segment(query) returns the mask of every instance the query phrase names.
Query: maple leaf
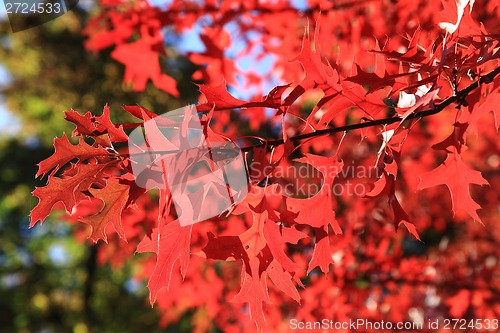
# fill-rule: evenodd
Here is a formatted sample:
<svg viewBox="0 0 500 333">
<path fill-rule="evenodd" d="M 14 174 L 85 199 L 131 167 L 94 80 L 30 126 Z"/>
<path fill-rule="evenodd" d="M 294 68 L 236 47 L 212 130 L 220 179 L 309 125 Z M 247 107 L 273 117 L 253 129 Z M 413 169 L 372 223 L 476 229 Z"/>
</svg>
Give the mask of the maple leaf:
<svg viewBox="0 0 500 333">
<path fill-rule="evenodd" d="M 75 175 L 65 178 L 61 178 L 53 176 L 49 178 L 48 184 L 43 187 L 36 187 L 32 194 L 39 198 L 39 202 L 35 208 L 30 212 L 30 227 L 32 227 L 39 221 L 43 222 L 50 213 L 54 205 L 59 202 L 63 203 L 68 214 L 72 209 L 80 200 L 77 199 L 77 192 L 81 192 L 88 190 L 92 183 L 96 182 L 96 175 L 107 165 L 97 164 L 79 164 Z"/>
<path fill-rule="evenodd" d="M 54 144 L 55 150 L 54 154 L 49 157 L 38 164 L 39 169 L 35 177 L 44 176 L 54 169 L 52 174 L 58 171 L 63 166 L 75 159 L 77 159 L 81 162 L 91 158 L 109 155 L 108 151 L 101 147 L 93 147 L 89 145 L 81 138 L 79 142 L 76 146 L 72 145 L 65 134 L 60 138 L 54 138 Z"/>
<path fill-rule="evenodd" d="M 116 181 L 108 180 L 105 187 L 101 189 L 96 189 L 90 188 L 89 191 L 93 197 L 102 201 L 102 207 L 97 214 L 79 218 L 79 220 L 91 226 L 91 234 L 89 237 L 92 241 L 96 242 L 101 239 L 107 242 L 106 228 L 110 222 L 119 237 L 126 241 L 126 237 L 121 222 L 122 218 L 121 216 L 129 197 L 129 186 L 120 183 Z"/>
<path fill-rule="evenodd" d="M 125 74 L 124 79 L 126 83 L 133 83 L 133 87 L 134 91 L 140 91 L 144 90 L 149 79 L 159 88 L 178 98 L 179 93 L 176 87 L 176 81 L 171 77 L 161 72 L 159 61 L 159 52 L 155 50 L 147 41 L 141 39 L 137 41 L 125 44 L 121 44 L 117 46 L 110 56 L 125 65 Z"/>
<path fill-rule="evenodd" d="M 479 171 L 471 170 L 463 161 L 455 146 L 452 148 L 445 161 L 435 169 L 420 176 L 420 182 L 417 189 L 420 190 L 434 186 L 443 184 L 447 186 L 450 192 L 452 200 L 452 209 L 454 213 L 461 209 L 465 210 L 473 219 L 482 223 L 476 211 L 481 208 L 470 196 L 469 187 L 470 184 L 484 185 L 488 184 Z"/>
</svg>

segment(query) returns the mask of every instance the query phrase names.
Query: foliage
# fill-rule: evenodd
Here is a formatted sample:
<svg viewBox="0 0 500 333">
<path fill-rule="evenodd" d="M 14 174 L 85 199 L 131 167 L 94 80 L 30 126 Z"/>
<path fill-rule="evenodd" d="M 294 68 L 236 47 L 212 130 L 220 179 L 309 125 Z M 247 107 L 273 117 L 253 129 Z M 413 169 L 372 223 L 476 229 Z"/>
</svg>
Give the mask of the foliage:
<svg viewBox="0 0 500 333">
<path fill-rule="evenodd" d="M 244 151 L 249 185 L 247 197 L 224 214 L 196 224 L 183 225 L 173 208 L 175 199 L 167 188 L 148 193 L 136 184 L 131 168 L 131 154 L 125 146 L 128 130 L 143 123 L 112 123 L 107 104 L 101 116 L 68 111 L 65 118 L 76 126 L 73 135 L 81 138 L 72 144 L 65 135 L 54 140 L 55 153 L 39 164 L 38 176 L 47 176 L 48 184 L 33 191 L 40 201 L 31 213 L 31 226 L 45 219 L 56 204 L 66 210 L 69 222 L 83 222 L 78 230 L 94 241 L 106 241 L 100 260 L 122 264 L 135 252 L 154 252 L 155 256 L 143 257 L 141 276 L 149 278 L 150 301 L 164 310 L 163 325 L 177 321 L 182 314 L 192 310 L 195 330 L 249 331 L 248 319 L 256 330 L 289 331 L 288 320 L 314 321 L 326 318 L 342 322 L 354 317 L 397 322 L 439 318 L 498 318 L 499 311 L 498 229 L 492 225 L 498 218 L 496 188 L 498 181 L 498 114 L 494 106 L 499 94 L 499 7 L 491 1 L 480 6 L 467 1 L 434 2 L 417 1 L 324 3 L 310 0 L 306 9 L 298 9 L 285 0 L 269 3 L 233 1 L 173 2 L 160 8 L 141 1 L 102 0 L 100 13 L 86 25 L 86 49 L 97 52 L 112 46 L 111 57 L 125 66 L 124 81 L 143 91 L 148 81 L 175 97 L 178 93 L 176 81 L 158 65 L 162 56 L 170 56 L 164 47 L 165 31 L 173 30 L 180 34 L 200 24 L 204 52 L 190 52 L 186 56 L 193 64 L 203 65 L 191 78 L 202 81 L 197 109 L 204 131 L 212 142 L 236 142 Z M 238 62 L 243 55 L 257 60 L 270 55 L 273 66 L 268 73 L 240 70 Z M 198 214 L 199 200 L 221 196 L 228 188 L 215 187 L 187 197 L 191 213 Z M 148 144 L 159 152 L 170 142 L 155 126 L 144 125 Z M 139 106 L 123 106 L 124 111 L 145 122 L 157 116 L 154 112 Z M 316 172 L 297 180 L 294 172 L 305 167 Z M 318 186 L 314 193 L 300 191 L 302 184 Z M 240 40 L 245 41 L 234 57 L 229 50 Z M 270 82 L 277 85 L 266 94 L 260 90 Z M 252 96 L 231 92 L 251 90 Z M 450 207 L 453 213 L 443 213 L 443 206 Z M 462 224 L 468 215 L 475 221 Z"/>
<path fill-rule="evenodd" d="M 181 82 L 181 98 L 173 99 L 151 84 L 142 92 L 135 92 L 120 83 L 123 72 L 119 64 L 113 62 L 106 53 L 92 54 L 85 52 L 81 30 L 90 14 L 80 9 L 69 12 L 60 18 L 32 29 L 12 34 L 6 20 L 0 21 L 0 62 L 9 72 L 9 81 L 0 87 L 0 99 L 15 116 L 20 118 L 22 127 L 19 132 L 9 137 L 0 129 L 0 193 L 0 305 L 1 311 L 0 332 L 83 332 L 88 331 L 109 332 L 166 331 L 157 327 L 158 314 L 145 305 L 146 284 L 132 280 L 131 276 L 135 271 L 133 259 L 118 269 L 109 265 L 98 265 L 96 256 L 99 247 L 79 241 L 73 235 L 71 226 L 61 221 L 61 214 L 52 214 L 50 221 L 39 228 L 28 230 L 28 213 L 38 201 L 29 194 L 34 187 L 44 185 L 46 180 L 35 180 L 36 163 L 50 156 L 53 150 L 53 136 L 72 131 L 72 124 L 65 121 L 62 111 L 74 107 L 83 110 L 92 109 L 96 103 L 100 105 L 109 101 L 111 106 L 118 107 L 123 103 L 140 103 L 152 108 L 174 108 L 196 98 L 196 94 L 190 96 L 189 90 L 196 86 L 186 80 L 195 67 L 187 62 L 179 61 L 176 76 Z M 178 325 L 170 328 L 169 332 L 188 332 L 190 325 L 187 315 Z M 124 115 L 112 114 L 114 120 L 127 121 Z M 136 308 L 135 316 L 128 316 L 129 308 Z"/>
</svg>

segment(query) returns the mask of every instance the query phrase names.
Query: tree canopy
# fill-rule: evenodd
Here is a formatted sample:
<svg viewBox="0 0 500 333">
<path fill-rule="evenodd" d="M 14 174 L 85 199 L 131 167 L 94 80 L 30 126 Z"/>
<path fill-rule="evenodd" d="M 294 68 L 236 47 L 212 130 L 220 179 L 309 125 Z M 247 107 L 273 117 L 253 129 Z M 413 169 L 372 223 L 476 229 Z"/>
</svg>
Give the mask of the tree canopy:
<svg viewBox="0 0 500 333">
<path fill-rule="evenodd" d="M 444 319 L 458 319 L 470 329 L 493 331 L 498 328 L 499 300 L 498 228 L 498 118 L 500 34 L 498 2 L 450 1 L 270 1 L 171 1 L 157 4 L 146 1 L 101 0 L 88 20 L 86 11 L 76 10 L 48 24 L 9 36 L 13 43 L 5 49 L 6 63 L 14 78 L 7 96 L 8 105 L 25 119 L 27 133 L 38 136 L 46 146 L 53 139 L 54 152 L 38 163 L 38 183 L 32 195 L 39 199 L 30 214 L 30 227 L 41 223 L 57 210 L 81 243 L 94 243 L 95 261 L 115 268 L 132 267 L 134 279 L 148 281 L 149 302 L 159 310 L 161 327 L 174 327 L 188 318 L 187 330 L 198 332 L 288 331 L 296 329 L 336 329 L 347 332 L 372 332 L 367 325 L 336 327 L 330 325 L 361 319 L 379 323 L 424 325 L 436 320 L 446 329 Z M 57 45 L 63 37 L 68 39 L 67 55 Z M 244 185 L 234 186 L 235 175 L 244 174 Z M 30 57 L 30 66 L 23 66 L 23 56 Z M 379 331 L 392 332 L 394 327 L 384 326 Z M 89 328 L 93 317 L 81 321 Z M 33 53 L 31 41 L 41 45 Z M 59 119 L 41 127 L 47 119 Z"/>
</svg>

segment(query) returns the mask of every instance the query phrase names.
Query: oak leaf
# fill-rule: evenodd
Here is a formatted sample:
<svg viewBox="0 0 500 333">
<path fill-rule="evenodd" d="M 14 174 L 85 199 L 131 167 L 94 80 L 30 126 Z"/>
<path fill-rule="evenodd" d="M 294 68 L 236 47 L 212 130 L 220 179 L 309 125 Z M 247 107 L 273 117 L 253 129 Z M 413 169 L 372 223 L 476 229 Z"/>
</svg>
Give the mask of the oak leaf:
<svg viewBox="0 0 500 333">
<path fill-rule="evenodd" d="M 438 185 L 446 185 L 450 192 L 452 200 L 452 209 L 454 213 L 461 209 L 465 210 L 473 219 L 482 223 L 476 211 L 481 208 L 471 197 L 469 188 L 470 184 L 484 185 L 488 184 L 479 171 L 473 170 L 466 165 L 457 151 L 453 146 L 445 161 L 435 169 L 425 174 L 420 177 L 420 182 L 417 189 L 421 190 L 427 188 Z"/>
<path fill-rule="evenodd" d="M 157 257 L 154 270 L 149 280 L 148 285 L 150 292 L 150 303 L 154 304 L 161 289 L 165 288 L 169 289 L 175 264 L 179 260 L 182 277 L 184 277 L 188 268 L 190 257 L 190 245 L 192 225 L 181 226 L 179 220 L 175 220 L 168 223 L 164 224 L 159 228 L 154 228 L 150 236 L 146 236 L 139 244 L 136 251 L 137 253 L 151 252 L 156 253 Z"/>
<path fill-rule="evenodd" d="M 49 157 L 38 164 L 39 168 L 36 177 L 47 175 L 52 169 L 54 174 L 63 166 L 75 159 L 77 159 L 81 162 L 88 159 L 107 155 L 109 154 L 103 147 L 93 147 L 89 145 L 81 138 L 79 142 L 76 146 L 72 145 L 65 134 L 60 138 L 54 139 L 54 146 L 55 150 L 54 154 Z"/>
<path fill-rule="evenodd" d="M 70 213 L 72 209 L 79 201 L 77 198 L 77 192 L 82 192 L 88 190 L 92 183 L 96 181 L 95 176 L 106 166 L 102 164 L 78 164 L 76 174 L 70 177 L 61 178 L 53 176 L 49 178 L 48 184 L 43 187 L 38 187 L 31 193 L 39 198 L 39 202 L 35 208 L 31 211 L 30 216 L 31 220 L 30 227 L 32 227 L 39 221 L 43 222 L 50 213 L 54 205 L 59 202 L 63 203 L 67 212 Z"/>
<path fill-rule="evenodd" d="M 118 183 L 120 182 L 108 180 L 105 187 L 101 189 L 96 189 L 90 188 L 89 191 L 93 197 L 102 201 L 102 207 L 97 214 L 79 218 L 80 221 L 90 225 L 91 227 L 91 234 L 89 237 L 92 241 L 96 242 L 101 239 L 107 242 L 106 228 L 111 222 L 111 224 L 119 236 L 124 240 L 127 240 L 121 223 L 122 219 L 121 215 L 128 201 L 129 193 L 129 186 Z"/>
</svg>

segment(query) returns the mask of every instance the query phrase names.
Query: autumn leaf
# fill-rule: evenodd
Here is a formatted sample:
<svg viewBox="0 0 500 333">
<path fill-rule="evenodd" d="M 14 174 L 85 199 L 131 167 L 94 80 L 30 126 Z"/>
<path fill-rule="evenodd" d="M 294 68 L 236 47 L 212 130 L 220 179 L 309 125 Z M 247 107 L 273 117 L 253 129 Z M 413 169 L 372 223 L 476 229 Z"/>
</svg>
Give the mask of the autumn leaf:
<svg viewBox="0 0 500 333">
<path fill-rule="evenodd" d="M 457 29 L 460 24 L 462 18 L 464 14 L 465 9 L 467 5 L 470 5 L 470 13 L 472 10 L 475 0 L 449 0 L 443 2 L 444 8 L 442 15 L 452 22 L 439 22 L 439 27 L 447 31 L 448 33 L 453 34 Z"/>
<path fill-rule="evenodd" d="M 316 267 L 320 267 L 321 271 L 325 274 L 329 272 L 329 265 L 334 263 L 332 256 L 328 234 L 328 226 L 318 228 L 314 228 L 315 232 L 315 245 L 312 257 L 309 263 L 307 272 L 308 274 Z"/>
<path fill-rule="evenodd" d="M 382 175 L 373 185 L 372 189 L 365 194 L 366 198 L 386 197 L 388 198 L 388 202 L 393 211 L 393 224 L 396 231 L 402 226 L 405 226 L 409 233 L 414 236 L 417 240 L 421 240 L 415 225 L 410 220 L 410 218 L 401 205 L 396 195 L 396 178 L 398 174 L 400 158 L 400 152 L 398 146 L 390 148 L 385 141 L 379 151 L 379 158 L 384 168 Z M 389 133 L 385 133 L 385 138 L 389 137 Z M 390 133 L 391 138 L 394 133 Z M 387 158 L 387 162 L 383 161 Z"/>
<path fill-rule="evenodd" d="M 128 201 L 129 191 L 129 186 L 121 184 L 116 181 L 109 180 L 104 188 L 100 189 L 96 189 L 90 188 L 89 191 L 93 197 L 102 201 L 102 207 L 97 214 L 80 218 L 79 220 L 91 226 L 91 234 L 89 237 L 94 243 L 101 239 L 107 242 L 106 228 L 110 223 L 119 236 L 124 240 L 127 240 L 121 223 L 122 219 L 121 215 Z"/>
<path fill-rule="evenodd" d="M 177 82 L 182 89 L 182 99 L 160 99 L 166 109 L 186 101 L 200 101 L 193 119 L 201 123 L 200 131 L 209 142 L 233 142 L 242 148 L 250 193 L 237 204 L 221 171 L 231 154 L 215 149 L 209 154 L 180 152 L 170 165 L 164 153 L 180 150 L 175 139 L 164 128 L 156 113 L 140 106 L 124 106 L 123 110 L 142 121 L 114 125 L 107 104 L 100 117 L 91 113 L 66 112 L 66 119 L 77 127 L 72 135 L 94 140 L 91 147 L 83 141 L 73 146 L 65 136 L 55 142 L 56 153 L 40 165 L 39 175 L 48 176 L 48 184 L 32 192 L 40 201 L 31 213 L 32 224 L 42 220 L 57 206 L 73 213 L 68 219 L 84 221 L 92 226 L 91 239 L 110 242 L 99 253 L 99 263 L 123 264 L 134 251 L 156 253 L 139 261 L 136 278 L 148 280 L 150 302 L 158 305 L 162 325 L 168 326 L 188 317 L 191 330 L 198 333 L 216 330 L 227 332 L 290 331 L 292 317 L 303 322 L 317 322 L 321 317 L 344 323 L 353 315 L 402 323 L 425 298 L 439 317 L 459 317 L 480 313 L 482 318 L 495 318 L 496 311 L 491 294 L 497 274 L 496 228 L 487 233 L 476 223 L 452 231 L 440 197 L 413 194 L 420 173 L 434 165 L 436 157 L 428 149 L 431 138 L 439 137 L 452 122 L 453 132 L 431 148 L 446 152 L 446 162 L 421 177 L 419 189 L 445 183 L 452 194 L 453 211 L 464 209 L 475 218 L 481 205 L 489 221 L 496 218 L 496 193 L 491 189 L 475 201 L 469 195 L 470 184 L 486 184 L 480 173 L 466 167 L 460 154 L 467 150 L 468 158 L 489 174 L 498 164 L 495 129 L 498 125 L 499 42 L 497 7 L 491 1 L 475 7 L 471 17 L 474 0 L 446 0 L 442 2 L 404 1 L 342 2 L 310 0 L 298 6 L 292 1 L 171 1 L 158 5 L 147 1 L 101 0 L 94 18 L 86 23 L 87 49 L 98 52 L 109 46 L 112 59 L 124 65 L 124 81 L 138 91 L 152 85 L 178 97 Z M 145 176 L 132 173 L 139 160 L 151 173 L 149 185 L 185 184 L 184 170 L 193 170 L 197 181 L 218 177 L 210 186 L 181 185 L 189 194 L 170 188 L 149 193 L 138 185 Z M 344 192 L 337 197 L 333 193 L 339 174 L 358 187 L 364 177 L 373 183 L 371 189 L 364 188 L 365 199 Z M 286 197 L 280 185 L 292 182 L 316 186 L 299 197 Z M 403 227 L 419 241 L 416 225 L 424 231 L 428 243 L 425 247 L 407 236 L 397 237 L 393 231 Z M 288 158 L 317 173 L 297 176 L 286 170 L 280 180 L 279 172 L 293 164 Z M 145 134 L 145 142 L 122 149 L 129 129 Z M 167 122 L 188 138 L 187 122 Z M 472 276 L 464 258 L 477 262 Z M 465 140 L 469 127 L 476 131 L 476 138 Z M 205 212 L 212 217 L 191 227 Z M 232 208 L 223 215 L 216 211 L 219 205 Z M 186 84 L 195 80 L 201 96 Z M 83 235 L 80 223 L 74 235 Z M 246 325 L 249 313 L 255 325 Z M 495 119 L 483 116 L 493 110 Z M 191 250 L 199 256 L 193 261 L 190 255 Z M 155 95 L 150 104 L 158 105 Z M 175 206 L 178 215 L 169 211 Z"/>
<path fill-rule="evenodd" d="M 157 114 L 141 106 L 130 105 L 130 106 L 123 105 L 122 107 L 124 111 L 128 112 L 130 114 L 139 119 L 144 120 L 144 116 L 142 115 L 145 115 L 150 119 L 154 118 L 158 116 Z"/>
<path fill-rule="evenodd" d="M 138 40 L 139 41 L 118 45 L 110 56 L 125 65 L 125 74 L 124 79 L 126 83 L 132 83 L 134 91 L 140 91 L 144 90 L 149 79 L 159 88 L 174 96 L 180 96 L 176 86 L 176 81 L 171 77 L 166 74 L 162 73 L 159 62 L 159 52 L 154 49 L 149 43 L 142 39 Z"/>
<path fill-rule="evenodd" d="M 463 162 L 461 156 L 453 146 L 445 161 L 435 169 L 421 176 L 418 188 L 419 190 L 443 184 L 447 186 L 450 192 L 452 200 L 452 209 L 454 213 L 462 209 L 466 211 L 473 219 L 482 223 L 476 211 L 481 208 L 471 197 L 469 188 L 470 184 L 487 185 L 488 183 L 481 175 L 481 173 L 470 168 Z"/>
<path fill-rule="evenodd" d="M 55 151 L 53 155 L 38 164 L 39 169 L 35 177 L 44 176 L 53 170 L 52 174 L 58 171 L 62 167 L 71 161 L 77 158 L 80 162 L 92 158 L 110 155 L 103 147 L 93 147 L 89 145 L 80 137 L 79 143 L 75 146 L 70 143 L 65 133 L 61 138 L 54 139 L 54 143 Z"/>
<path fill-rule="evenodd" d="M 198 111 L 206 111 L 212 108 L 215 110 L 222 110 L 234 108 L 244 106 L 246 102 L 238 99 L 233 96 L 229 93 L 227 89 L 225 79 L 220 84 L 215 86 L 199 85 L 200 91 L 206 99 L 206 103 L 205 103 L 197 107 Z"/>
<path fill-rule="evenodd" d="M 98 136 L 104 134 L 109 134 L 109 139 L 113 142 L 120 142 L 127 141 L 128 137 L 124 131 L 122 125 L 117 127 L 111 122 L 110 115 L 110 110 L 108 105 L 106 105 L 103 110 L 103 114 L 101 116 L 95 117 L 89 112 L 85 113 L 83 116 L 74 110 L 65 111 L 65 119 L 75 124 L 77 128 L 73 131 L 72 136 L 84 135 L 89 136 Z"/>
<path fill-rule="evenodd" d="M 43 222 L 50 213 L 54 205 L 59 202 L 63 203 L 67 213 L 71 213 L 72 208 L 80 201 L 76 199 L 77 191 L 81 193 L 89 189 L 92 183 L 96 181 L 96 175 L 107 165 L 99 164 L 77 164 L 77 171 L 75 175 L 69 177 L 61 178 L 53 176 L 49 180 L 47 185 L 43 187 L 38 187 L 31 193 L 35 196 L 39 198 L 39 202 L 35 208 L 30 212 L 30 227 L 32 227 L 39 221 Z"/>
<path fill-rule="evenodd" d="M 137 253 L 151 252 L 156 253 L 157 257 L 155 267 L 147 285 L 150 291 L 150 304 L 154 304 L 161 289 L 165 288 L 169 290 L 175 263 L 179 260 L 182 277 L 185 276 L 189 264 L 190 254 L 190 245 L 192 225 L 181 226 L 179 221 L 175 220 L 165 224 L 158 228 L 154 228 L 150 236 L 146 236 L 139 244 L 136 251 Z"/>
<path fill-rule="evenodd" d="M 111 121 L 110 116 L 110 109 L 108 105 L 105 105 L 102 115 L 95 118 L 96 126 L 99 133 L 108 133 L 112 142 L 123 142 L 128 140 L 128 135 L 124 132 L 122 124 L 118 127 L 114 125 Z"/>
<path fill-rule="evenodd" d="M 295 161 L 309 164 L 323 174 L 323 184 L 320 190 L 312 197 L 305 199 L 301 199 L 290 197 L 286 198 L 287 211 L 281 215 L 291 217 L 295 223 L 309 225 L 316 228 L 320 228 L 326 226 L 331 225 L 336 234 L 341 234 L 342 231 L 335 218 L 332 200 L 333 200 L 332 191 L 335 178 L 340 172 L 343 166 L 343 162 L 339 161 L 337 156 L 329 157 L 325 157 L 311 154 L 307 154 Z M 324 207 L 320 210 L 314 207 Z"/>
<path fill-rule="evenodd" d="M 479 98 L 484 96 L 477 96 L 478 99 L 471 111 L 471 115 L 468 121 L 476 134 L 479 133 L 478 127 L 478 123 L 479 119 L 489 112 L 493 112 L 495 120 L 495 126 L 497 130 L 500 128 L 500 109 L 498 106 L 498 100 L 500 100 L 500 80 L 495 80 L 496 86 L 486 92 L 484 97 L 479 102 Z"/>
<path fill-rule="evenodd" d="M 72 109 L 69 111 L 65 111 L 65 119 L 70 122 L 76 125 L 76 127 L 72 134 L 72 136 L 86 135 L 89 136 L 94 134 L 95 128 L 93 116 L 90 111 L 86 112 L 83 116 L 76 111 Z"/>
<path fill-rule="evenodd" d="M 319 44 L 317 40 L 320 25 L 316 25 L 312 42 L 308 25 L 305 31 L 302 42 L 302 47 L 301 51 L 292 61 L 299 61 L 304 70 L 305 75 L 301 82 L 293 89 L 285 99 L 283 105 L 290 105 L 300 97 L 307 90 L 318 87 L 325 91 L 325 96 L 317 103 L 320 107 L 333 96 L 337 95 L 342 89 L 339 83 L 339 75 L 335 68 L 333 68 L 327 60 L 321 57 Z"/>
<path fill-rule="evenodd" d="M 257 206 L 248 205 L 246 209 L 250 209 L 253 217 L 253 226 L 238 236 L 228 236 L 214 237 L 211 233 L 207 244 L 203 249 L 206 258 L 224 260 L 241 260 L 243 265 L 241 275 L 241 289 L 232 301 L 239 303 L 249 303 L 250 315 L 260 331 L 267 325 L 264 314 L 263 303 L 270 303 L 267 284 L 267 276 L 282 291 L 298 302 L 301 300 L 293 281 L 301 285 L 300 281 L 295 274 L 298 267 L 285 253 L 283 246 L 286 242 L 295 243 L 306 235 L 293 228 L 280 227 L 267 216 L 274 216 L 270 203 L 266 202 L 268 191 L 260 194 L 250 193 L 250 199 L 260 201 Z"/>
</svg>

